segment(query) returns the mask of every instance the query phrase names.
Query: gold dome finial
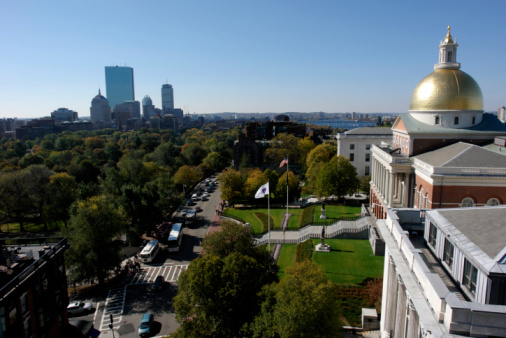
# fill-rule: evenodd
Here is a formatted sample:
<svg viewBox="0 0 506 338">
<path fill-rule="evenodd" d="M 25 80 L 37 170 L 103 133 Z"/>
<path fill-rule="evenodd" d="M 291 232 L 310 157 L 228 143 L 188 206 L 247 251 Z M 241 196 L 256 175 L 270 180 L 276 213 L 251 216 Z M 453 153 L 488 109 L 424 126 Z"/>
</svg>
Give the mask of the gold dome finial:
<svg viewBox="0 0 506 338">
<path fill-rule="evenodd" d="M 453 40 L 452 35 L 451 37 L 450 31 L 451 27 L 449 25 L 447 28 L 448 32 L 446 38 L 445 36 L 444 42 L 448 44 L 449 43 L 454 43 Z"/>
</svg>

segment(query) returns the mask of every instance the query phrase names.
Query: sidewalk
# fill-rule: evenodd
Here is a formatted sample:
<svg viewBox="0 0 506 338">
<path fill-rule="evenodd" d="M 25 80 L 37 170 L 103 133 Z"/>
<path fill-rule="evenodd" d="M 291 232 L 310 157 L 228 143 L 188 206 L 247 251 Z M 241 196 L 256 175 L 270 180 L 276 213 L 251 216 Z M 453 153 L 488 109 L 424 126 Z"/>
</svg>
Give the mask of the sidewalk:
<svg viewBox="0 0 506 338">
<path fill-rule="evenodd" d="M 218 231 L 221 231 L 221 219 L 217 212 L 215 214 L 208 230 L 207 235 L 211 234 Z M 221 199 L 219 204 L 220 206 L 224 205 L 224 203 Z M 223 211 L 223 207 L 220 209 L 216 209 L 222 211 Z"/>
</svg>

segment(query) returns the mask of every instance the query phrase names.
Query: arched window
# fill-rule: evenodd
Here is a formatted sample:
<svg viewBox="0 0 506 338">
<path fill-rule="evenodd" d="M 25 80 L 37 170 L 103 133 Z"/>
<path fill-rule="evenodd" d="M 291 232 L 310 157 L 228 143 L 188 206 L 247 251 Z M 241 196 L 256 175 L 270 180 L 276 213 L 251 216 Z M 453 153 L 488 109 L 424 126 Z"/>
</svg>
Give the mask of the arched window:
<svg viewBox="0 0 506 338">
<path fill-rule="evenodd" d="M 463 199 L 461 203 L 461 207 L 472 207 L 474 206 L 474 202 L 472 198 L 467 197 Z"/>
<path fill-rule="evenodd" d="M 487 202 L 487 206 L 496 206 L 500 205 L 500 201 L 498 199 L 494 198 L 490 198 Z"/>
<path fill-rule="evenodd" d="M 415 208 L 417 207 L 418 203 L 418 187 L 415 187 L 414 199 L 414 203 L 413 204 Z"/>
<path fill-rule="evenodd" d="M 455 116 L 457 117 L 454 117 L 454 124 L 457 125 L 459 124 L 459 117 Z"/>
<path fill-rule="evenodd" d="M 419 208 L 422 209 L 424 208 L 424 192 L 422 187 L 419 194 Z"/>
<path fill-rule="evenodd" d="M 428 210 L 429 206 L 429 197 L 428 193 L 426 193 L 425 198 L 425 208 L 427 208 Z"/>
<path fill-rule="evenodd" d="M 448 51 L 447 62 L 453 62 L 452 58 L 453 59 L 452 51 Z"/>
<path fill-rule="evenodd" d="M 440 117 L 439 116 L 435 116 L 435 123 L 436 125 L 440 124 Z"/>
<path fill-rule="evenodd" d="M 474 115 L 472 118 L 472 124 L 474 125 L 476 121 L 476 117 Z"/>
</svg>

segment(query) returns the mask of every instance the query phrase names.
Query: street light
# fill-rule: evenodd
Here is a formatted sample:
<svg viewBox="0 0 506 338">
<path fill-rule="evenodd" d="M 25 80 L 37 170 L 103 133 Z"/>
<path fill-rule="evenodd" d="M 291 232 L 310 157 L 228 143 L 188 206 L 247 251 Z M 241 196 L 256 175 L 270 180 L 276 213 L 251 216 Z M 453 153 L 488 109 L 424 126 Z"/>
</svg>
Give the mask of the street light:
<svg viewBox="0 0 506 338">
<path fill-rule="evenodd" d="M 113 336 L 113 338 L 115 338 L 115 336 L 113 328 L 113 316 L 114 315 L 110 314 L 110 321 L 109 328 L 111 329 Z"/>
</svg>

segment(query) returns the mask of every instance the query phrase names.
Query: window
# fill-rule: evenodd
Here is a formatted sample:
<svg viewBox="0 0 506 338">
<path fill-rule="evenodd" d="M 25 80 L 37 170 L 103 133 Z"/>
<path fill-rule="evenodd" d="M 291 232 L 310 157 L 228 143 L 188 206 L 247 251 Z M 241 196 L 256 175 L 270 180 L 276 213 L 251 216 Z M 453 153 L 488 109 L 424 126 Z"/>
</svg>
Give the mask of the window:
<svg viewBox="0 0 506 338">
<path fill-rule="evenodd" d="M 472 124 L 474 125 L 476 121 L 476 119 L 474 115 L 472 118 Z"/>
<path fill-rule="evenodd" d="M 435 116 L 435 123 L 436 125 L 440 124 L 440 117 L 439 116 Z"/>
<path fill-rule="evenodd" d="M 350 150 L 354 150 L 355 149 L 355 145 L 354 144 L 350 144 Z"/>
<path fill-rule="evenodd" d="M 452 243 L 446 238 L 445 239 L 445 244 L 444 248 L 443 261 L 447 263 L 447 264 L 451 269 L 453 262 L 453 257 L 454 247 Z"/>
<path fill-rule="evenodd" d="M 453 58 L 452 51 L 448 51 L 448 52 L 447 56 L 448 54 L 447 62 L 453 62 L 452 60 Z"/>
<path fill-rule="evenodd" d="M 490 198 L 487 202 L 487 206 L 496 206 L 500 205 L 500 201 L 498 199 L 494 198 Z"/>
<path fill-rule="evenodd" d="M 365 155 L 365 160 L 366 162 L 370 162 L 370 155 L 371 154 L 367 153 Z"/>
<path fill-rule="evenodd" d="M 369 166 L 365 166 L 365 173 L 366 177 L 368 175 L 370 175 L 370 167 Z"/>
<path fill-rule="evenodd" d="M 422 209 L 424 208 L 424 195 L 423 188 L 421 188 L 419 195 L 419 208 Z"/>
<path fill-rule="evenodd" d="M 354 161 L 354 153 L 350 153 L 349 158 L 350 162 Z"/>
<path fill-rule="evenodd" d="M 366 150 L 370 150 L 371 146 L 371 144 L 366 144 Z"/>
<path fill-rule="evenodd" d="M 454 124 L 457 125 L 459 124 L 459 117 L 454 117 Z"/>
<path fill-rule="evenodd" d="M 477 274 L 477 270 L 466 258 L 464 264 L 464 268 L 463 285 L 466 286 L 474 295 L 476 290 Z"/>
<path fill-rule="evenodd" d="M 25 337 L 32 337 L 31 321 L 30 317 L 29 317 L 25 319 L 24 323 L 23 327 L 24 326 Z"/>
<path fill-rule="evenodd" d="M 28 310 L 27 293 L 24 293 L 21 297 L 21 305 L 22 313 L 25 314 L 26 314 Z"/>
<path fill-rule="evenodd" d="M 461 207 L 472 207 L 474 206 L 474 202 L 472 198 L 467 197 L 463 199 L 461 203 Z"/>
<path fill-rule="evenodd" d="M 434 249 L 436 245 L 437 233 L 437 228 L 431 222 L 429 230 L 429 243 Z"/>
</svg>

